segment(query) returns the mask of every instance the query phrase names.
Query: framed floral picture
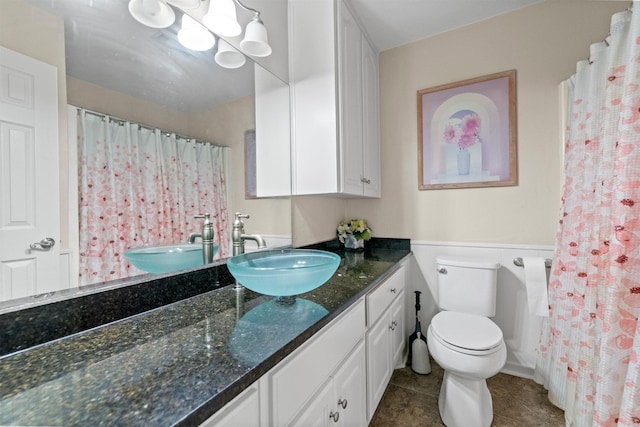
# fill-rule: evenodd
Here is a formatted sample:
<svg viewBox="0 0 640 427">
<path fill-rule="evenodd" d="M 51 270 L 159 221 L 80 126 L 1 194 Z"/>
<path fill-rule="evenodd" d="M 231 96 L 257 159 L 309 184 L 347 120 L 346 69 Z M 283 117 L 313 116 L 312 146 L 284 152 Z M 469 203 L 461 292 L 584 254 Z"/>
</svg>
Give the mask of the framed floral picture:
<svg viewBox="0 0 640 427">
<path fill-rule="evenodd" d="M 423 190 L 517 185 L 516 120 L 516 70 L 512 70 L 421 90 L 417 92 L 418 110 L 418 128 L 419 189 Z"/>
</svg>

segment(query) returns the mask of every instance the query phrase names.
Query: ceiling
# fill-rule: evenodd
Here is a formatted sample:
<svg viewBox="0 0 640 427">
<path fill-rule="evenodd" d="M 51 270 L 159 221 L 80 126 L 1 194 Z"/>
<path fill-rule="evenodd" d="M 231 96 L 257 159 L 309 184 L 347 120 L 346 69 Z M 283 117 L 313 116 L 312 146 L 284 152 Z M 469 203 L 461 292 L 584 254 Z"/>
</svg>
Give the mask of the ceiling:
<svg viewBox="0 0 640 427">
<path fill-rule="evenodd" d="M 354 9 L 376 49 L 382 51 L 480 21 L 536 3 L 543 0 L 350 0 Z"/>
<path fill-rule="evenodd" d="M 253 68 L 250 61 L 242 69 L 228 70 L 217 66 L 213 60 L 213 52 L 193 52 L 181 47 L 176 39 L 180 20 L 166 30 L 151 29 L 140 24 L 129 15 L 127 8 L 128 0 L 26 0 L 36 6 L 64 17 L 67 64 L 67 73 L 77 78 L 181 111 L 196 111 L 253 93 Z M 514 10 L 543 0 L 349 0 L 377 51 L 382 51 Z M 275 53 L 266 60 L 282 64 L 286 74 L 286 0 L 241 0 L 246 4 L 261 11 Z M 239 10 L 239 19 L 248 21 L 252 15 Z M 203 0 L 200 9 L 206 10 L 207 0 Z M 270 70 L 277 71 L 265 63 Z"/>
</svg>

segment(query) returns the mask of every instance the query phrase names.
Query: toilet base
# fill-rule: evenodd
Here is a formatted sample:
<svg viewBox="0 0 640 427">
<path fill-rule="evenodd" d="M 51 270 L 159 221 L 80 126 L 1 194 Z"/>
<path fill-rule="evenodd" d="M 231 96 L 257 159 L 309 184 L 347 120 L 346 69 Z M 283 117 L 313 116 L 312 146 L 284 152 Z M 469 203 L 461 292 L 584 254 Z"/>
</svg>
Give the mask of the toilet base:
<svg viewBox="0 0 640 427">
<path fill-rule="evenodd" d="M 493 415 L 492 398 L 487 386 L 485 379 L 473 379 L 453 373 L 445 371 L 442 385 L 440 390 L 439 399 L 439 408 L 440 416 L 444 424 L 448 427 L 488 427 L 492 424 Z"/>
</svg>

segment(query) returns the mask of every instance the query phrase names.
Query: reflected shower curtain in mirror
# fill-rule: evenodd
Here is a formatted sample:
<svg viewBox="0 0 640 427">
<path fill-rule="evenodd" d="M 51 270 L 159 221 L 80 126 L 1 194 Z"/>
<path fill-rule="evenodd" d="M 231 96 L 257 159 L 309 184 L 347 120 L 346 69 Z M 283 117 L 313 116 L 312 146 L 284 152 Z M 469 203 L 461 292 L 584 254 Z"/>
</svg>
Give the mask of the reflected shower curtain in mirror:
<svg viewBox="0 0 640 427">
<path fill-rule="evenodd" d="M 80 255 L 80 284 L 87 284 L 116 279 L 142 273 L 129 265 L 124 255 L 126 249 L 140 246 L 186 242 L 190 233 L 200 232 L 202 220 L 193 218 L 196 214 L 209 213 L 214 224 L 215 242 L 220 246 L 216 258 L 229 256 L 228 228 L 226 147 L 196 142 L 132 123 L 109 119 L 80 109 L 78 117 Z"/>
<path fill-rule="evenodd" d="M 536 370 L 536 380 L 544 384 L 549 391 L 549 399 L 564 410 L 567 426 L 589 426 L 640 425 L 640 238 L 640 10 L 622 12 L 613 16 L 610 35 L 606 41 L 592 45 L 590 60 L 578 63 L 576 74 L 569 81 L 568 136 L 565 149 L 565 181 L 560 224 L 549 282 L 550 317 L 544 321 Z"/>
</svg>

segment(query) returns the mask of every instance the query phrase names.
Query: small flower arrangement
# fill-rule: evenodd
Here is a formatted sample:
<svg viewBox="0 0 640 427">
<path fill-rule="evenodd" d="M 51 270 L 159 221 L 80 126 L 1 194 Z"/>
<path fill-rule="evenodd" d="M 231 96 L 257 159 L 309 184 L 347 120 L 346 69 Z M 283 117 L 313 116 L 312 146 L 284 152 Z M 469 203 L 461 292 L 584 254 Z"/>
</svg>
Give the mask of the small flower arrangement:
<svg viewBox="0 0 640 427">
<path fill-rule="evenodd" d="M 337 230 L 338 239 L 339 239 L 341 243 L 345 243 L 345 239 L 347 238 L 347 235 L 353 235 L 357 240 L 361 240 L 368 241 L 371 237 L 371 230 L 368 224 L 366 219 L 353 219 L 351 220 L 345 220 L 339 223 Z"/>
<path fill-rule="evenodd" d="M 477 114 L 472 113 L 463 117 L 459 124 L 447 124 L 444 131 L 444 138 L 447 144 L 457 144 L 461 150 L 471 147 L 480 139 L 481 119 Z"/>
</svg>

